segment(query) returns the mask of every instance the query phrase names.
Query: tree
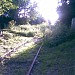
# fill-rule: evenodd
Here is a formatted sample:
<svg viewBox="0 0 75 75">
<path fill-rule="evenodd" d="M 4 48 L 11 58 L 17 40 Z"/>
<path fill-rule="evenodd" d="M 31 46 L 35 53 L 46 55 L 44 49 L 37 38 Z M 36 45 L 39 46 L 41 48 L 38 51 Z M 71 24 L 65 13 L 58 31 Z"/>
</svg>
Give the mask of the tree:
<svg viewBox="0 0 75 75">
<path fill-rule="evenodd" d="M 22 23 L 25 24 L 28 23 L 30 20 L 35 20 L 37 18 L 38 15 L 37 14 L 39 13 L 36 11 L 37 3 L 35 2 L 33 4 L 30 2 L 30 0 L 3 0 L 3 1 L 0 1 L 1 4 L 2 4 L 2 2 L 4 2 L 4 4 L 0 6 L 3 7 L 1 8 L 1 16 L 2 14 L 7 14 L 9 17 L 13 18 L 14 20 L 16 20 L 17 24 L 22 24 Z M 4 6 L 5 4 L 7 4 L 7 6 Z M 3 6 L 4 6 L 4 7 Z M 2 11 L 3 10 L 3 11 Z"/>
<path fill-rule="evenodd" d="M 17 19 L 16 19 L 18 24 L 23 24 L 21 23 L 26 24 L 31 20 L 35 20 L 37 18 L 37 14 L 38 14 L 36 10 L 37 4 L 35 1 L 33 4 L 29 1 L 31 0 L 19 0 L 18 4 L 19 8 L 16 10 L 18 10 L 17 15 Z M 19 21 L 19 22 L 18 23 L 18 21 Z"/>
<path fill-rule="evenodd" d="M 63 4 L 60 6 L 58 6 L 57 11 L 60 16 L 59 18 L 62 23 L 67 25 L 70 26 L 71 24 L 72 17 L 73 19 L 75 16 L 75 0 L 61 0 L 59 3 Z"/>
<path fill-rule="evenodd" d="M 13 2 L 13 0 L 0 0 L 0 15 L 5 14 L 3 13 L 10 9 L 16 9 L 17 7 Z"/>
</svg>

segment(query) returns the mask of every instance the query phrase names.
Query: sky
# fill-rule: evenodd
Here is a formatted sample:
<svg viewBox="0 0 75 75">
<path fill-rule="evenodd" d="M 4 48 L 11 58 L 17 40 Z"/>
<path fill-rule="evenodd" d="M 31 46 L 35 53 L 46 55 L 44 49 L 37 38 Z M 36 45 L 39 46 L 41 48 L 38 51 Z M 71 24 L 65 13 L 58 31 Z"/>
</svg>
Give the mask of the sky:
<svg viewBox="0 0 75 75">
<path fill-rule="evenodd" d="M 56 9 L 58 4 L 58 0 L 31 0 L 31 4 L 32 3 L 35 1 L 36 2 L 38 7 L 37 10 L 46 20 L 50 20 L 53 25 L 55 22 L 58 18 L 59 17 L 56 11 Z"/>
</svg>

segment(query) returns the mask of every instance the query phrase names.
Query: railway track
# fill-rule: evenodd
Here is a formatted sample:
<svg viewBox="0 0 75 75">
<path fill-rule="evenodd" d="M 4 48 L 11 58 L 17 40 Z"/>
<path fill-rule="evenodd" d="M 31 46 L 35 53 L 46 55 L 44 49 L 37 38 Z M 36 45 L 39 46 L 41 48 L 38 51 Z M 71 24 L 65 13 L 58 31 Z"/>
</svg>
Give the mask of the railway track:
<svg viewBox="0 0 75 75">
<path fill-rule="evenodd" d="M 14 53 L 20 48 L 23 46 L 24 46 L 30 42 L 25 42 L 21 44 L 17 46 L 17 47 L 10 50 L 1 56 L 0 59 L 1 64 L 4 65 L 7 59 L 7 61 L 10 59 L 6 58 L 7 56 L 10 57 L 12 53 Z M 28 69 L 26 73 L 24 74 L 26 75 L 30 75 L 32 71 L 34 65 L 39 53 L 43 45 L 43 44 L 42 42 L 39 48 L 34 56 L 33 60 L 32 60 L 31 64 Z M 34 40 L 34 44 L 38 44 L 37 43 L 42 41 L 43 39 L 38 38 L 37 40 L 37 38 L 33 39 L 35 38 L 31 39 Z"/>
<path fill-rule="evenodd" d="M 9 56 L 10 57 L 12 53 L 14 53 L 20 48 L 24 46 L 29 43 L 31 43 L 27 41 L 27 42 L 22 43 L 16 47 L 9 50 L 7 50 L 9 51 L 5 53 L 1 56 L 0 57 L 0 62 L 3 64 L 6 59 L 7 61 L 7 58 L 5 57 Z M 31 41 L 35 44 L 40 41 L 42 40 L 38 38 L 37 40 L 37 38 L 33 39 L 35 38 L 31 39 L 34 41 Z"/>
<path fill-rule="evenodd" d="M 41 49 L 43 45 L 43 43 L 42 43 L 37 52 L 32 62 L 26 75 L 30 75 L 30 74 L 32 70 L 36 60 Z"/>
<path fill-rule="evenodd" d="M 6 58 L 6 56 L 7 56 L 11 57 L 9 56 L 14 52 L 15 52 L 21 47 L 27 43 L 26 41 L 25 43 L 23 43 L 17 47 L 12 49 L 8 50 L 8 52 L 4 53 L 0 58 L 0 62 L 3 63 Z"/>
</svg>

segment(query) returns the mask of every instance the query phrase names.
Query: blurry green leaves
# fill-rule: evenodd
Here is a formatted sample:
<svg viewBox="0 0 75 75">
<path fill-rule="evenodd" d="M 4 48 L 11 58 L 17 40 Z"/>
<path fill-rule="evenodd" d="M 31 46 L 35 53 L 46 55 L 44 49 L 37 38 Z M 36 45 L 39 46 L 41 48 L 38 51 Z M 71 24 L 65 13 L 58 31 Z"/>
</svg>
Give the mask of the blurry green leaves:
<svg viewBox="0 0 75 75">
<path fill-rule="evenodd" d="M 6 0 L 3 1 L 6 2 Z"/>
<path fill-rule="evenodd" d="M 10 9 L 16 9 L 18 6 L 15 5 L 12 0 L 1 0 L 0 3 L 0 15 L 1 15 L 6 11 Z"/>
</svg>

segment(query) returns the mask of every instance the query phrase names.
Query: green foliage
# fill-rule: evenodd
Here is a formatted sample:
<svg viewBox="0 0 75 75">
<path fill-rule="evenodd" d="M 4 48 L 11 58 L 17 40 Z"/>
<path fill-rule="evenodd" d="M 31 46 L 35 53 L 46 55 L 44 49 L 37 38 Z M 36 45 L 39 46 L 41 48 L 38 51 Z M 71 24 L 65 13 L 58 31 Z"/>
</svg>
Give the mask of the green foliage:
<svg viewBox="0 0 75 75">
<path fill-rule="evenodd" d="M 37 18 L 38 14 L 36 10 L 34 9 L 37 7 L 37 3 L 33 3 L 33 5 L 30 5 L 30 12 L 29 13 L 30 19 L 35 20 Z"/>
<path fill-rule="evenodd" d="M 28 37 L 34 37 L 34 33 L 33 32 L 29 32 L 25 35 Z"/>
<path fill-rule="evenodd" d="M 28 5 L 28 4 L 30 0 L 13 0 L 13 3 L 18 6 L 24 6 Z"/>
<path fill-rule="evenodd" d="M 75 16 L 75 0 L 63 0 L 61 1 L 62 5 L 57 8 L 57 11 L 60 17 L 59 19 L 61 20 L 63 24 L 70 25 L 71 25 L 72 18 L 74 18 Z M 67 1 L 69 1 L 69 4 L 67 4 Z"/>
<path fill-rule="evenodd" d="M 13 5 L 13 0 L 1 0 L 0 3 L 0 15 L 1 15 L 6 11 L 10 9 L 16 9 L 17 7 L 14 3 Z"/>
<path fill-rule="evenodd" d="M 9 23 L 8 28 L 11 29 L 14 27 L 15 23 L 14 19 L 13 21 L 12 19 Z"/>
<path fill-rule="evenodd" d="M 51 47 L 56 46 L 66 41 L 70 40 L 69 35 L 70 37 L 71 32 L 70 34 L 70 29 L 67 29 L 69 28 L 65 25 L 62 25 L 59 21 L 52 29 L 52 34 L 51 35 L 47 35 L 45 38 L 45 42 L 44 40 L 46 46 L 47 46 Z"/>
<path fill-rule="evenodd" d="M 48 48 L 48 46 L 45 47 L 44 45 L 43 48 L 42 48 L 40 53 L 37 59 L 39 62 L 39 64 L 34 67 L 33 70 L 33 71 L 32 75 L 37 75 L 35 74 L 40 75 L 47 75 L 51 74 L 60 75 L 74 75 L 75 73 L 75 71 L 73 67 L 71 66 L 74 66 L 75 54 L 75 50 L 74 52 L 75 44 L 74 46 L 75 42 L 75 38 L 74 40 L 67 42 L 64 43 L 58 46 L 52 48 Z"/>
<path fill-rule="evenodd" d="M 18 9 L 17 10 L 11 10 L 11 11 L 9 10 L 9 14 L 12 18 L 13 16 L 16 18 L 17 21 L 17 24 L 26 24 L 29 23 L 30 20 L 35 20 L 37 18 L 37 12 L 35 8 L 37 7 L 37 3 L 34 2 L 34 3 L 31 4 L 30 0 L 13 0 L 13 4 L 14 4 L 18 6 Z M 24 12 L 20 13 L 20 11 L 24 10 Z M 22 18 L 19 18 L 20 16 L 22 16 Z M 15 16 L 16 16 L 16 17 Z"/>
<path fill-rule="evenodd" d="M 1 43 L 4 41 L 0 40 L 0 44 Z"/>
</svg>

